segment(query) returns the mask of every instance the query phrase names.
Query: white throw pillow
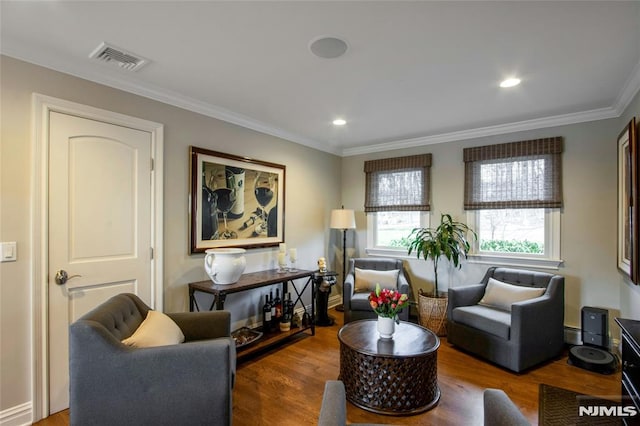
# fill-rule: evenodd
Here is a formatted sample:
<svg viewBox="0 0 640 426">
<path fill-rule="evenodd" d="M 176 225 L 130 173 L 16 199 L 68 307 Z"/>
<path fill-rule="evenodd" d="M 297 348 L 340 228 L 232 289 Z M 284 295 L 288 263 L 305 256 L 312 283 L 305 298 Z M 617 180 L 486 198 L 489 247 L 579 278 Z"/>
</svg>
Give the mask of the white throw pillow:
<svg viewBox="0 0 640 426">
<path fill-rule="evenodd" d="M 178 344 L 184 342 L 185 338 L 181 330 L 175 322 L 168 316 L 161 312 L 149 310 L 146 318 L 132 335 L 126 339 L 122 340 L 122 343 L 132 347 L 141 348 L 170 345 Z"/>
<path fill-rule="evenodd" d="M 355 287 L 354 292 L 370 292 L 375 290 L 376 284 L 379 284 L 381 288 L 397 289 L 397 282 L 399 273 L 399 269 L 389 270 L 384 271 L 355 268 Z"/>
<path fill-rule="evenodd" d="M 511 305 L 514 303 L 538 297 L 542 295 L 546 290 L 546 288 L 525 287 L 506 283 L 490 278 L 489 279 L 484 295 L 478 304 L 511 312 Z"/>
</svg>

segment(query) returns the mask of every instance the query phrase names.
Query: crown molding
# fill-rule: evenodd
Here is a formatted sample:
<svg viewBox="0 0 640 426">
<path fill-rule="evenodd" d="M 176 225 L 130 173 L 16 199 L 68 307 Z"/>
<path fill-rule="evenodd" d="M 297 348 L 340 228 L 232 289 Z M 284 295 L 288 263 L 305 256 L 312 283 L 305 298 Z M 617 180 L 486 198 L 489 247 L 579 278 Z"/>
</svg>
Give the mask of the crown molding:
<svg viewBox="0 0 640 426">
<path fill-rule="evenodd" d="M 385 142 L 379 144 L 345 149 L 341 152 L 343 157 L 400 149 L 478 138 L 538 129 L 599 120 L 618 117 L 619 113 L 612 107 L 607 107 L 587 111 L 516 122 L 447 133 L 429 136 Z"/>
<path fill-rule="evenodd" d="M 450 142 L 565 125 L 619 117 L 628 106 L 640 88 L 640 62 L 638 62 L 616 100 L 614 106 L 574 113 L 522 121 L 421 137 L 384 142 L 372 145 L 341 149 L 329 141 L 319 141 L 295 134 L 244 115 L 149 84 L 134 83 L 105 72 L 96 71 L 92 66 L 71 66 L 54 55 L 44 52 L 28 54 L 33 50 L 5 39 L 0 47 L 0 53 L 7 56 L 137 95 L 230 123 L 245 128 L 303 145 L 314 149 L 343 157 Z"/>
<path fill-rule="evenodd" d="M 336 155 L 340 155 L 340 149 L 328 143 L 318 141 L 295 134 L 241 114 L 164 89 L 150 84 L 144 84 L 134 83 L 107 73 L 97 71 L 90 66 L 72 66 L 56 57 L 42 52 L 36 55 L 23 54 L 31 50 L 18 48 L 5 41 L 1 47 L 1 54 L 10 57 L 110 87 L 210 117 L 259 132 L 303 145 L 315 149 Z"/>
<path fill-rule="evenodd" d="M 640 90 L 640 60 L 635 66 L 631 73 L 631 74 L 627 81 L 623 87 L 617 99 L 614 108 L 618 113 L 619 117 L 626 109 L 628 107 L 635 96 Z"/>
</svg>

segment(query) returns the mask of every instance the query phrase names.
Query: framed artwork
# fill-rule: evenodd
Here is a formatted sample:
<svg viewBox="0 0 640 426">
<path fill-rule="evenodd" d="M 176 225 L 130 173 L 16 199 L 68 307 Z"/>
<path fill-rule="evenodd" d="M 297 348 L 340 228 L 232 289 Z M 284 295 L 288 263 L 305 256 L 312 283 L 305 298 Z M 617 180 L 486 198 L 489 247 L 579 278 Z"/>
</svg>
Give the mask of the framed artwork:
<svg viewBox="0 0 640 426">
<path fill-rule="evenodd" d="M 617 259 L 619 269 L 629 276 L 634 283 L 638 284 L 640 274 L 638 261 L 640 232 L 639 211 L 637 204 L 638 198 L 638 183 L 640 160 L 636 137 L 636 128 L 635 119 L 632 119 L 619 135 L 617 140 L 618 152 L 618 242 Z"/>
<path fill-rule="evenodd" d="M 251 248 L 276 246 L 284 240 L 285 166 L 222 153 L 191 146 L 190 154 L 190 253 L 198 253 L 210 248 L 230 247 Z"/>
</svg>

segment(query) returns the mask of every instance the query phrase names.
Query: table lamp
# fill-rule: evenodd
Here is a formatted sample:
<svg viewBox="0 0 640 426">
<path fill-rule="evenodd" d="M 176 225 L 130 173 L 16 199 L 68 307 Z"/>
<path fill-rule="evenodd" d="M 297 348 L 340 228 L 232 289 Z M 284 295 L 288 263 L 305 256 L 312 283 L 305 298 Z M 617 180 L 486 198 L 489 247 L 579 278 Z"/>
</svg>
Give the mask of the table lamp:
<svg viewBox="0 0 640 426">
<path fill-rule="evenodd" d="M 342 274 L 342 285 L 344 290 L 344 284 L 346 268 L 346 231 L 349 229 L 356 229 L 354 210 L 343 208 L 332 210 L 331 214 L 330 229 L 341 229 L 343 232 L 343 251 Z M 335 310 L 343 311 L 345 306 L 339 305 Z"/>
</svg>

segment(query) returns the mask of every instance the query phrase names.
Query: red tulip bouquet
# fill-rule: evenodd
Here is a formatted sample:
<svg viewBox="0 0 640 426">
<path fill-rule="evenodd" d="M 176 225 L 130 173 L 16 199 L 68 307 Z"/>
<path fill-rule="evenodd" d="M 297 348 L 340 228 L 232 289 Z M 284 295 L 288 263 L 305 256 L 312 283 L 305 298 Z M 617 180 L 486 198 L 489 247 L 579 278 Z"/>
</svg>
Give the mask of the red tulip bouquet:
<svg viewBox="0 0 640 426">
<path fill-rule="evenodd" d="M 380 285 L 376 283 L 376 289 L 370 293 L 368 299 L 373 310 L 381 317 L 394 318 L 397 324 L 399 322 L 398 315 L 404 308 L 408 306 L 408 296 L 392 289 L 381 289 Z"/>
</svg>

